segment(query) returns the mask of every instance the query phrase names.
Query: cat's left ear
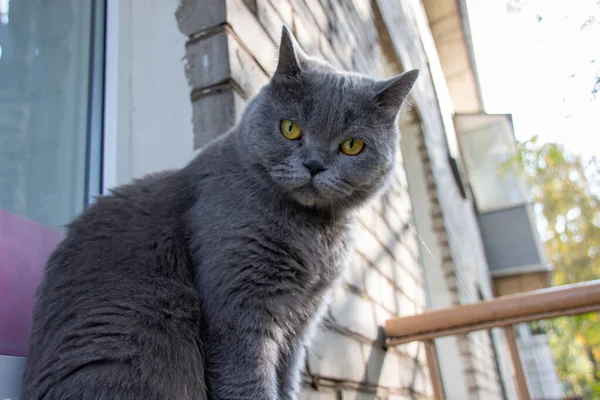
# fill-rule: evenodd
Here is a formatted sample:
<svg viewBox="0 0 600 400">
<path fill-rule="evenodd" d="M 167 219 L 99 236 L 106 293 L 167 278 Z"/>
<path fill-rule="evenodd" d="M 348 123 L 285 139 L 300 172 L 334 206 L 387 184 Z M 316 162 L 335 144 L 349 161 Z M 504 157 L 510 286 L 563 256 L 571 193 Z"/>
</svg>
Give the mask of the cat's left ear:
<svg viewBox="0 0 600 400">
<path fill-rule="evenodd" d="M 377 82 L 375 85 L 375 101 L 378 106 L 391 116 L 395 117 L 400 110 L 402 104 L 410 92 L 415 82 L 419 75 L 419 70 L 415 69 L 403 73 L 395 77 L 388 80 Z"/>
</svg>

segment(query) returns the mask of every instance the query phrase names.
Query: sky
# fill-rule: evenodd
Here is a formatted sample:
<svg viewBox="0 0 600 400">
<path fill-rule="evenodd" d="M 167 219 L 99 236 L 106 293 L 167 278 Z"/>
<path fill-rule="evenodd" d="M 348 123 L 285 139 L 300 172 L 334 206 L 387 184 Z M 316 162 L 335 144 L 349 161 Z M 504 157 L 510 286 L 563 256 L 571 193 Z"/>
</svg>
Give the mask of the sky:
<svg viewBox="0 0 600 400">
<path fill-rule="evenodd" d="M 563 143 L 568 150 L 588 158 L 594 155 L 600 156 L 600 92 L 594 97 L 591 91 L 600 89 L 600 44 L 600 0 L 467 0 L 474 52 L 486 113 L 512 113 L 517 139 L 523 140 L 537 134 L 541 140 Z M 520 10 L 509 11 L 507 3 L 520 4 Z"/>
</svg>

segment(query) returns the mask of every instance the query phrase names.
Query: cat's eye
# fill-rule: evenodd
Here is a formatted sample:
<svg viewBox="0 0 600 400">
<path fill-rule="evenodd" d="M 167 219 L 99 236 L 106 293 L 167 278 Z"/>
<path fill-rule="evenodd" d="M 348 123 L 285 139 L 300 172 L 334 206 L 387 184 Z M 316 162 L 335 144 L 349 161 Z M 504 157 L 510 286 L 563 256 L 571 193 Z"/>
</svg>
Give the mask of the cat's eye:
<svg viewBox="0 0 600 400">
<path fill-rule="evenodd" d="M 352 138 L 344 141 L 340 144 L 340 150 L 345 154 L 349 156 L 353 156 L 357 155 L 363 151 L 365 144 L 361 139 L 356 138 Z"/>
<path fill-rule="evenodd" d="M 299 139 L 302 135 L 302 130 L 300 126 L 296 123 L 290 120 L 282 120 L 280 126 L 281 131 L 283 136 L 290 140 L 295 140 Z"/>
</svg>

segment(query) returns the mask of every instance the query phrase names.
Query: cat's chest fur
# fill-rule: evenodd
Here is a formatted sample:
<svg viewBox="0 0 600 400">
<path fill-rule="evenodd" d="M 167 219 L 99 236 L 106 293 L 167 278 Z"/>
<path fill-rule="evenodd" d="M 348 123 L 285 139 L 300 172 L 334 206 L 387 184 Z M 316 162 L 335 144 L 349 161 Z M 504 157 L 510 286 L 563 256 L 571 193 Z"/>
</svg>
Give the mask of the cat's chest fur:
<svg viewBox="0 0 600 400">
<path fill-rule="evenodd" d="M 303 315 L 312 315 L 319 309 L 331 287 L 341 274 L 350 242 L 349 221 L 333 215 L 297 208 L 274 195 L 268 186 L 252 190 L 253 182 L 242 183 L 232 178 L 208 181 L 204 189 L 206 196 L 200 196 L 196 205 L 192 210 L 193 228 L 192 253 L 196 269 L 196 283 L 201 297 L 210 309 L 231 309 L 236 312 L 263 310 L 276 323 L 291 324 L 290 315 L 295 315 L 291 319 L 301 325 L 307 322 Z M 217 197 L 213 193 L 228 193 Z M 237 191 L 230 190 L 237 183 Z"/>
</svg>

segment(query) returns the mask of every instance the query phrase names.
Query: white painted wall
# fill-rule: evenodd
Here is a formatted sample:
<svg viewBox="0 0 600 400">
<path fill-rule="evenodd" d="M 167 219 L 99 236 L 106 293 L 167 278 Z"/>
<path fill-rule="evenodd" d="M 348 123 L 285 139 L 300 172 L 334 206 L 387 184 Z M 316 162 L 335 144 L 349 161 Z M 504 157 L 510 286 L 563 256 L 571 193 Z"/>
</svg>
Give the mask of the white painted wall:
<svg viewBox="0 0 600 400">
<path fill-rule="evenodd" d="M 180 0 L 108 0 L 107 19 L 107 33 L 104 160 L 104 190 L 156 171 L 183 166 L 192 157 L 193 143 L 192 108 L 185 72 L 184 58 L 186 37 L 180 33 L 174 14 Z"/>
<path fill-rule="evenodd" d="M 441 249 L 438 244 L 436 234 L 433 230 L 433 224 L 427 188 L 426 176 L 418 147 L 418 138 L 421 134 L 421 127 L 418 123 L 401 128 L 402 136 L 401 146 L 413 210 L 414 219 L 419 237 L 419 245 L 421 258 L 424 268 L 428 305 L 430 309 L 448 308 L 453 306 L 452 298 L 442 266 L 442 258 Z M 469 398 L 467 379 L 461 360 L 460 349 L 455 336 L 438 339 L 435 341 L 441 373 L 447 399 L 452 400 L 463 400 Z"/>
</svg>

